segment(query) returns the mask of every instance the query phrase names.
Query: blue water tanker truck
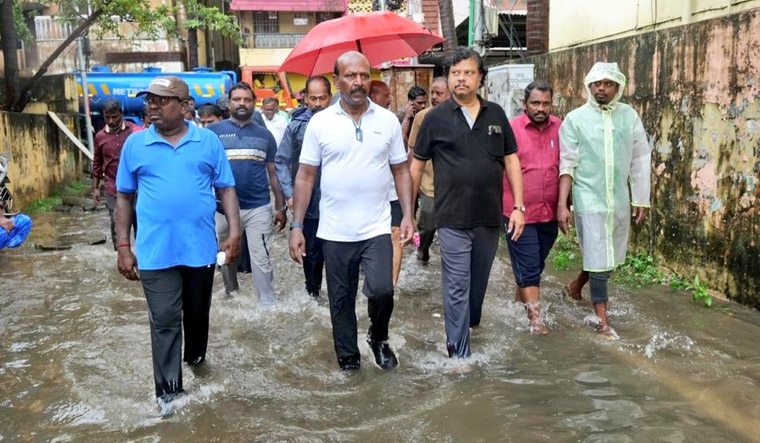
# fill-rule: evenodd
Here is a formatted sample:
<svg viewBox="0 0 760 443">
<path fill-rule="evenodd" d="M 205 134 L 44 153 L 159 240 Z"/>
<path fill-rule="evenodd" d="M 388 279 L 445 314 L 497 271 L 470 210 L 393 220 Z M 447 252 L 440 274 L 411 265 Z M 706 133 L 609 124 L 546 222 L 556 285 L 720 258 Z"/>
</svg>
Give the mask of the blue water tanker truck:
<svg viewBox="0 0 760 443">
<path fill-rule="evenodd" d="M 181 78 L 188 84 L 190 93 L 195 100 L 196 109 L 204 104 L 210 103 L 214 104 L 221 96 L 226 96 L 231 87 L 237 82 L 237 74 L 233 71 L 220 71 L 214 72 L 209 69 L 199 68 L 192 72 L 162 72 L 157 68 L 147 68 L 142 72 L 125 73 L 121 72 L 112 72 L 106 67 L 93 67 L 93 71 L 87 73 L 88 93 L 90 101 L 91 113 L 96 116 L 102 115 L 102 105 L 105 100 L 113 98 L 122 102 L 125 117 L 137 123 L 141 123 L 142 114 L 145 105 L 142 97 L 136 97 L 137 93 L 147 88 L 151 80 L 158 76 L 176 76 Z M 81 82 L 81 74 L 77 73 L 78 90 L 80 99 L 80 112 L 84 113 L 84 106 Z"/>
</svg>

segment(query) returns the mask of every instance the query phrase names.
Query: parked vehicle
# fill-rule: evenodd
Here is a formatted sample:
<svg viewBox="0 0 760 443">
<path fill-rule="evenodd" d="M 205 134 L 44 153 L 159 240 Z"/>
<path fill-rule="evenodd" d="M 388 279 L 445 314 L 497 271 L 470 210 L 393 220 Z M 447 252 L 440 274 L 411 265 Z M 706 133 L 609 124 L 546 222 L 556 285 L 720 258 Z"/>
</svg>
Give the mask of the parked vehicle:
<svg viewBox="0 0 760 443">
<path fill-rule="evenodd" d="M 143 72 L 130 73 L 112 72 L 106 67 L 95 67 L 92 72 L 87 72 L 88 90 L 88 95 L 90 102 L 91 113 L 97 117 L 102 112 L 102 105 L 105 100 L 113 98 L 120 100 L 123 104 L 124 117 L 141 124 L 142 113 L 145 105 L 142 97 L 136 97 L 137 93 L 147 88 L 151 80 L 158 76 L 171 75 L 182 78 L 188 84 L 190 93 L 195 100 L 196 108 L 208 103 L 215 103 L 221 96 L 226 96 L 231 86 L 237 83 L 237 74 L 232 71 L 224 71 L 214 72 L 207 68 L 198 68 L 193 72 L 162 72 L 157 68 L 148 68 Z M 77 77 L 80 101 L 80 111 L 84 112 L 83 92 L 81 86 L 81 74 L 77 72 Z"/>
<path fill-rule="evenodd" d="M 277 72 L 280 66 L 241 66 L 242 74 L 242 81 L 248 83 L 253 89 L 256 96 L 257 104 L 257 108 L 261 108 L 261 103 L 264 98 L 271 97 L 276 97 L 282 110 L 288 111 L 298 106 L 298 102 L 286 74 L 282 72 Z"/>
</svg>

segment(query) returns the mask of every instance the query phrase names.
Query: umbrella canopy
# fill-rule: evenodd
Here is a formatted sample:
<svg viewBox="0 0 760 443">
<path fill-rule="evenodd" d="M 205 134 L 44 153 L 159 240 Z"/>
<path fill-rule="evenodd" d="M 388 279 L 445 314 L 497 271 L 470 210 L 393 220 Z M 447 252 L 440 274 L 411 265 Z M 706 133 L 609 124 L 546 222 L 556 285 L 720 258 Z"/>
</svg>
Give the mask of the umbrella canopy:
<svg viewBox="0 0 760 443">
<path fill-rule="evenodd" d="M 280 67 L 279 71 L 298 73 L 309 76 L 333 71 L 335 60 L 345 52 L 353 50 L 363 53 L 373 66 L 394 59 L 419 55 L 444 39 L 437 35 L 418 23 L 388 11 L 354 14 L 323 22 L 315 26 L 295 47 Z"/>
</svg>

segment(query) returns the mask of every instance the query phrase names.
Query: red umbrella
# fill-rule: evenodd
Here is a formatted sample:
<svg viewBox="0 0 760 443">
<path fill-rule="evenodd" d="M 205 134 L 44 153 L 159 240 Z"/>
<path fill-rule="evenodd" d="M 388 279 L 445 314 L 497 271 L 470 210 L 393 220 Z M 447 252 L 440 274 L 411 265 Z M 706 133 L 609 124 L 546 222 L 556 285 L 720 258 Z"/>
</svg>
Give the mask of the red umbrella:
<svg viewBox="0 0 760 443">
<path fill-rule="evenodd" d="M 434 45 L 445 40 L 420 24 L 391 12 L 385 11 L 362 14 L 354 14 L 323 22 L 315 26 L 295 47 L 280 67 L 279 71 L 298 73 L 308 76 L 332 72 L 335 60 L 344 52 L 354 50 L 362 52 L 373 66 L 388 61 L 403 57 L 417 56 Z"/>
</svg>

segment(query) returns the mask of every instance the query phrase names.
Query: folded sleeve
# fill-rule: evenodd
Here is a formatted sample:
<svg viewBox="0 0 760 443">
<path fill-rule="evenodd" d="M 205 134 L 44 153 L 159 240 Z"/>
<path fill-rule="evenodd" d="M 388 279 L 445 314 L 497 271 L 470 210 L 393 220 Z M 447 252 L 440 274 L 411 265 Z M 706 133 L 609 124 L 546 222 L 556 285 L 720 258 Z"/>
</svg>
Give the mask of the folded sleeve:
<svg viewBox="0 0 760 443">
<path fill-rule="evenodd" d="M 401 127 L 399 123 L 394 119 L 394 123 L 393 130 L 391 138 L 390 151 L 390 155 L 389 159 L 391 165 L 399 164 L 407 161 L 408 158 L 401 133 Z"/>
</svg>

